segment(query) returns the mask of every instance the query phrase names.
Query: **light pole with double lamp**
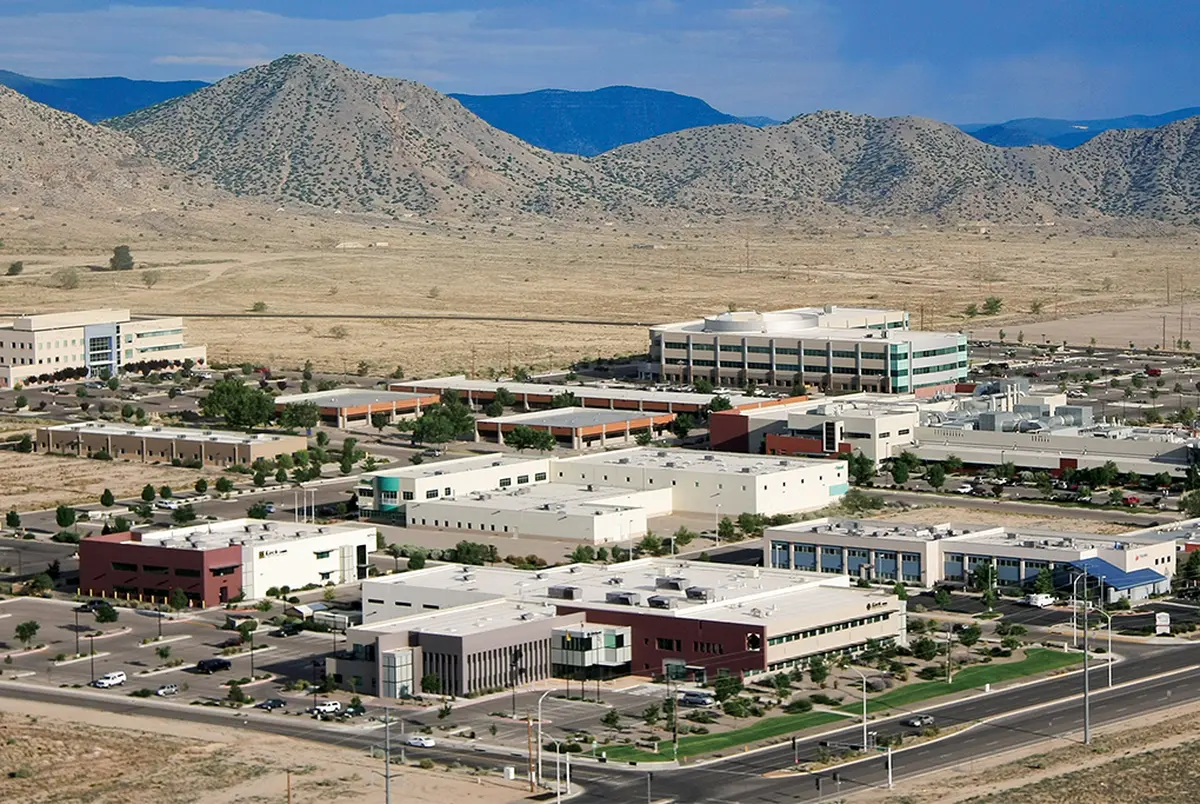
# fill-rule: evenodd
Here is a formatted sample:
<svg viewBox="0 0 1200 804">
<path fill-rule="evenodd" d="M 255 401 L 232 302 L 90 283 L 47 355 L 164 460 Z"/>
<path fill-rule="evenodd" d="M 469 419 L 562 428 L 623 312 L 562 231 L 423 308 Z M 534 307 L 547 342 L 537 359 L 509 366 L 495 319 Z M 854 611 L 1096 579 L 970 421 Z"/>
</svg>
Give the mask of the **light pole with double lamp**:
<svg viewBox="0 0 1200 804">
<path fill-rule="evenodd" d="M 543 785 L 542 762 L 543 743 L 542 732 L 542 705 L 546 696 L 550 694 L 553 690 L 546 690 L 539 698 L 537 704 L 537 761 L 536 774 L 537 782 L 539 786 Z"/>
<path fill-rule="evenodd" d="M 848 669 L 852 670 L 860 676 L 862 680 L 862 750 L 866 753 L 867 747 L 867 679 L 866 674 L 851 665 Z"/>
<path fill-rule="evenodd" d="M 1107 686 L 1111 688 L 1113 684 L 1112 671 L 1113 660 L 1112 651 L 1112 615 L 1100 608 L 1093 608 L 1095 612 L 1106 618 L 1107 638 Z"/>
</svg>

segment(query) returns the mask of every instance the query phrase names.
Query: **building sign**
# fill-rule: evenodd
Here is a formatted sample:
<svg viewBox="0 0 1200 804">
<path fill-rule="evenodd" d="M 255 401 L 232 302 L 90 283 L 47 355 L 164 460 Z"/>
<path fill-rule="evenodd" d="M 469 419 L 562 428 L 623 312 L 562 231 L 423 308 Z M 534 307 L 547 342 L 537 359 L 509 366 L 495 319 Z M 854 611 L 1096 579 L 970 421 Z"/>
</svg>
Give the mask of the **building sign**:
<svg viewBox="0 0 1200 804">
<path fill-rule="evenodd" d="M 871 602 L 866 604 L 866 610 L 869 611 L 889 606 L 887 601 L 879 601 L 877 602 Z"/>
<path fill-rule="evenodd" d="M 288 550 L 280 548 L 268 549 L 258 551 L 258 558 L 262 559 L 262 558 L 285 554 Z"/>
<path fill-rule="evenodd" d="M 1165 612 L 1158 612 L 1155 616 L 1156 635 L 1169 635 L 1171 632 L 1171 621 L 1170 614 Z"/>
</svg>

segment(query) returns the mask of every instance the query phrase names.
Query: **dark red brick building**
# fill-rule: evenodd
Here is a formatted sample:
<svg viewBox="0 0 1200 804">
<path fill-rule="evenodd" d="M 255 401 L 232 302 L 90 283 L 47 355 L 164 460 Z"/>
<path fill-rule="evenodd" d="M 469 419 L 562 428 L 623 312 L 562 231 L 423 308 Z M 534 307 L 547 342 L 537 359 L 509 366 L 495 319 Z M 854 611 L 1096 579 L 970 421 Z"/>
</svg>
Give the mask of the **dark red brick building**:
<svg viewBox="0 0 1200 804">
<path fill-rule="evenodd" d="M 141 543 L 140 534 L 126 532 L 86 537 L 79 544 L 80 592 L 85 595 L 100 595 L 125 599 L 165 601 L 173 589 L 180 588 L 196 606 L 216 605 L 237 597 L 242 589 L 242 547 L 237 545 L 205 549 L 169 547 Z"/>
</svg>

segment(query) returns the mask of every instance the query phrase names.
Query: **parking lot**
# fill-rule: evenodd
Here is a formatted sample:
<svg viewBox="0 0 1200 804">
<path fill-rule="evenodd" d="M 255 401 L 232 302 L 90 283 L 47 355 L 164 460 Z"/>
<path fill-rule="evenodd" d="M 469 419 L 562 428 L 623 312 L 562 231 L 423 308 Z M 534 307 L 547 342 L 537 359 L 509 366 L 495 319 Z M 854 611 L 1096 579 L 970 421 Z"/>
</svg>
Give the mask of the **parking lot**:
<svg viewBox="0 0 1200 804">
<path fill-rule="evenodd" d="M 88 686 L 93 679 L 117 670 L 127 673 L 127 684 L 104 691 L 117 697 L 143 688 L 156 691 L 161 685 L 174 684 L 181 690 L 174 700 L 183 703 L 226 700 L 228 693 L 227 681 L 251 677 L 251 656 L 249 651 L 223 656 L 222 644 L 235 633 L 219 628 L 221 614 L 207 615 L 213 619 L 161 619 L 162 641 L 157 641 L 160 619 L 152 612 L 118 608 L 119 619 L 117 623 L 98 624 L 91 613 L 76 613 L 74 602 L 29 598 L 16 598 L 0 602 L 0 652 L 12 659 L 3 663 L 3 677 L 56 686 Z M 312 680 L 322 672 L 325 658 L 333 649 L 334 634 L 307 632 L 284 638 L 270 636 L 271 628 L 264 626 L 255 634 L 254 675 L 272 674 L 273 679 L 244 685 L 244 692 L 259 701 L 272 696 L 287 700 L 289 711 L 300 711 L 312 705 L 312 692 L 285 692 L 281 687 L 291 679 Z M 23 648 L 15 636 L 18 623 L 36 621 L 40 626 L 31 646 L 44 645 L 42 650 L 22 654 Z M 196 671 L 197 661 L 219 657 L 229 659 L 232 669 L 208 675 Z M 349 693 L 338 693 L 331 697 L 349 701 Z M 159 656 L 158 649 L 170 649 L 166 656 Z M 88 634 L 102 634 L 90 640 Z M 96 652 L 89 655 L 89 644 Z"/>
</svg>

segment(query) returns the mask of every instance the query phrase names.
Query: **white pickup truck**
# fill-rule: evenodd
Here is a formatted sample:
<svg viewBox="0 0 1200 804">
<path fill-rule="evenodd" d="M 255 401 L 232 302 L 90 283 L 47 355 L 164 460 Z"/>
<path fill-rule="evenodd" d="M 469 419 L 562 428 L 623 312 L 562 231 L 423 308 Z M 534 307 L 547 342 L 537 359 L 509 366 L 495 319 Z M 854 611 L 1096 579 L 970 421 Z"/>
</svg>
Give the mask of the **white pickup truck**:
<svg viewBox="0 0 1200 804">
<path fill-rule="evenodd" d="M 1054 604 L 1055 598 L 1052 594 L 1031 594 L 1024 597 L 1022 602 L 1026 605 L 1039 608 L 1045 608 Z"/>
</svg>

